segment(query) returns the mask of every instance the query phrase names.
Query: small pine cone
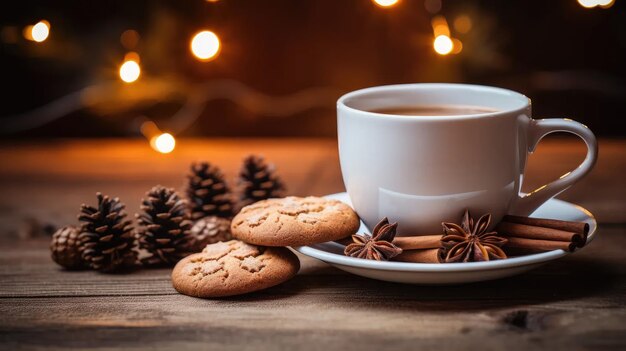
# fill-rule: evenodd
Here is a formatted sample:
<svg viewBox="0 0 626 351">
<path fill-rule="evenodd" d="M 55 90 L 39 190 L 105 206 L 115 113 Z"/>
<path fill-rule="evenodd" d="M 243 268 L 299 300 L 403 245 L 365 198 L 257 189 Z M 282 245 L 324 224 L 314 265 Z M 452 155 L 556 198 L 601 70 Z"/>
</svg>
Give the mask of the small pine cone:
<svg viewBox="0 0 626 351">
<path fill-rule="evenodd" d="M 79 237 L 79 231 L 76 227 L 70 226 L 66 226 L 59 229 L 53 234 L 50 246 L 52 259 L 55 262 L 66 269 L 71 270 L 77 270 L 86 268 L 81 256 Z"/>
<path fill-rule="evenodd" d="M 239 175 L 239 179 L 238 183 L 241 192 L 239 208 L 241 208 L 255 202 L 271 198 L 282 197 L 286 188 L 280 178 L 274 174 L 275 168 L 273 164 L 266 164 L 262 156 L 250 155 L 244 159 L 243 165 Z"/>
<path fill-rule="evenodd" d="M 131 221 L 125 219 L 126 215 L 124 211 L 125 205 L 117 198 L 112 199 L 97 192 L 98 205 L 94 207 L 82 204 L 81 213 L 78 217 L 82 223 L 79 236 L 81 255 L 86 265 L 95 270 L 103 272 L 112 272 L 132 267 L 136 263 L 137 255 L 135 248 L 135 239 L 133 235 Z"/>
<path fill-rule="evenodd" d="M 218 168 L 206 162 L 191 164 L 191 173 L 188 177 L 186 192 L 189 203 L 189 207 L 191 214 L 191 218 L 194 220 L 209 216 L 216 216 L 224 218 L 231 218 L 233 215 L 233 203 L 230 197 L 230 190 L 225 182 L 224 177 Z"/>
<path fill-rule="evenodd" d="M 191 225 L 186 210 L 186 202 L 180 198 L 174 189 L 169 189 L 159 185 L 152 188 L 147 194 L 147 199 L 143 199 L 141 207 L 143 213 L 137 214 L 138 222 L 141 227 L 136 231 L 140 248 L 147 250 L 152 256 L 142 260 L 147 265 L 172 265 L 190 253 L 190 240 L 189 229 Z"/>
<path fill-rule="evenodd" d="M 192 246 L 193 252 L 201 252 L 207 245 L 222 241 L 228 241 L 232 239 L 230 228 L 231 220 L 215 216 L 209 216 L 196 221 L 193 225 L 190 232 L 192 237 Z"/>
</svg>

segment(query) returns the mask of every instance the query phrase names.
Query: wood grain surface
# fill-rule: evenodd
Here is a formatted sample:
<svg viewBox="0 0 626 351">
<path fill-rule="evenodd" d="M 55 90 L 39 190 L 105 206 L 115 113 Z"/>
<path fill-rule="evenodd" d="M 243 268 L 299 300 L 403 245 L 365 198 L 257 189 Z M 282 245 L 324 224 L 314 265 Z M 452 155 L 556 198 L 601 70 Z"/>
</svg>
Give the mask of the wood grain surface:
<svg viewBox="0 0 626 351">
<path fill-rule="evenodd" d="M 496 281 L 447 287 L 431 287 L 393 284 L 352 276 L 319 261 L 299 255 L 303 268 L 293 280 L 276 287 L 249 295 L 216 300 L 203 300 L 177 294 L 171 287 L 168 268 L 109 275 L 92 272 L 65 272 L 51 262 L 47 247 L 49 239 L 41 227 L 76 222 L 76 213 L 81 202 L 94 202 L 96 190 L 123 198 L 132 214 L 137 209 L 143 193 L 156 183 L 181 188 L 191 160 L 209 160 L 220 166 L 230 179 L 236 175 L 242 157 L 249 153 L 260 153 L 276 164 L 292 195 L 322 195 L 343 190 L 335 143 L 331 140 L 227 140 L 182 140 L 173 154 L 160 156 L 139 140 L 64 141 L 0 145 L 0 349 L 234 349 L 379 350 L 383 349 L 522 350 L 535 349 L 558 350 L 626 350 L 626 141 L 606 140 L 600 141 L 600 159 L 592 174 L 560 197 L 588 208 L 601 222 L 597 239 L 581 251 L 526 274 Z M 528 165 L 526 190 L 531 190 L 575 167 L 584 158 L 584 146 L 576 141 L 561 139 L 544 141 Z"/>
</svg>

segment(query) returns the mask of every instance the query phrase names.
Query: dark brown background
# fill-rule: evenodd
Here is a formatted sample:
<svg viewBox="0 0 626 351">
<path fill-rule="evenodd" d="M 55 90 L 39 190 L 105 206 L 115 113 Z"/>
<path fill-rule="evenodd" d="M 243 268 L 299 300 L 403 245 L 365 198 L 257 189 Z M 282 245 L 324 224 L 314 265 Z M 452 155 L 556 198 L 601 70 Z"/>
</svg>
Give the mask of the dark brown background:
<svg viewBox="0 0 626 351">
<path fill-rule="evenodd" d="M 608 9 L 584 9 L 574 0 L 536 1 L 444 1 L 440 14 L 446 16 L 451 27 L 456 16 L 467 13 L 473 21 L 472 30 L 466 34 L 451 32 L 465 44 L 459 55 L 439 56 L 432 49 L 431 13 L 427 11 L 422 0 L 404 0 L 391 9 L 381 9 L 368 0 L 264 1 L 226 0 L 211 3 L 200 0 L 178 1 L 117 1 L 12 1 L 0 14 L 0 27 L 21 27 L 45 17 L 52 25 L 51 37 L 42 45 L 25 42 L 20 35 L 16 43 L 0 42 L 0 63 L 3 91 L 0 125 L 22 113 L 89 85 L 110 81 L 118 83 L 117 70 L 125 52 L 118 38 L 125 29 L 134 28 L 142 35 L 136 50 L 141 56 L 143 83 L 157 78 L 167 83 L 177 81 L 191 85 L 222 78 L 233 79 L 265 94 L 280 96 L 315 87 L 328 88 L 328 94 L 315 108 L 281 117 L 274 117 L 256 113 L 230 101 L 218 100 L 210 101 L 195 124 L 181 132 L 180 136 L 335 136 L 334 101 L 342 93 L 359 88 L 383 84 L 421 82 L 464 82 L 501 86 L 521 91 L 533 99 L 536 117 L 569 117 L 587 124 L 600 136 L 625 136 L 623 117 L 626 113 L 626 19 L 623 0 Z M 172 128 L 170 117 L 183 103 L 185 96 L 177 96 L 127 107 L 116 101 L 110 102 L 111 111 L 82 109 L 42 127 L 9 134 L 13 137 L 56 136 L 136 136 L 141 115 L 153 119 L 164 129 Z M 220 36 L 224 49 L 215 61 L 204 63 L 196 61 L 188 51 L 189 37 L 202 28 L 210 28 Z"/>
</svg>

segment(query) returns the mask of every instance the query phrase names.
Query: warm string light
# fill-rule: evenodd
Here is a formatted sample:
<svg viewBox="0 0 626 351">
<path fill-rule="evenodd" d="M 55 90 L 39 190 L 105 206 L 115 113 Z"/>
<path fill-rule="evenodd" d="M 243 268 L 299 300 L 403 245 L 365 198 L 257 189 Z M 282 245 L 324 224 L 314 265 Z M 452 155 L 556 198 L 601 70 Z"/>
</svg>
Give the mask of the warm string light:
<svg viewBox="0 0 626 351">
<path fill-rule="evenodd" d="M 146 121 L 141 124 L 140 131 L 149 141 L 150 146 L 156 151 L 165 154 L 172 152 L 175 148 L 176 144 L 176 141 L 173 135 L 169 133 L 163 132 L 158 128 L 154 122 L 150 121 Z"/>
<path fill-rule="evenodd" d="M 452 52 L 454 45 L 451 39 L 451 38 L 446 35 L 438 35 L 434 40 L 433 45 L 434 49 L 438 54 L 442 55 L 446 55 Z"/>
<path fill-rule="evenodd" d="M 132 83 L 136 81 L 139 77 L 141 73 L 141 69 L 139 63 L 139 55 L 133 52 L 129 52 L 125 57 L 123 64 L 120 66 L 119 73 L 121 80 L 127 83 Z"/>
<path fill-rule="evenodd" d="M 152 148 L 161 153 L 166 154 L 172 152 L 176 146 L 176 142 L 174 136 L 169 133 L 163 133 L 150 139 L 150 144 Z"/>
<path fill-rule="evenodd" d="M 194 56 L 200 60 L 204 61 L 208 61 L 216 58 L 219 53 L 221 46 L 220 41 L 217 35 L 211 31 L 206 30 L 198 33 L 192 38 L 190 45 L 190 49 Z"/>
<path fill-rule="evenodd" d="M 433 47 L 436 53 L 441 55 L 456 54 L 460 53 L 462 50 L 462 44 L 460 40 L 451 37 L 449 27 L 446 19 L 442 16 L 435 16 L 431 21 L 432 26 L 434 35 Z"/>
<path fill-rule="evenodd" d="M 615 0 L 598 0 L 596 1 L 598 5 L 599 6 L 603 8 L 608 8 L 612 6 L 614 4 Z"/>
<path fill-rule="evenodd" d="M 401 0 L 372 0 L 375 4 L 379 6 L 384 8 L 391 7 L 397 4 Z"/>
<path fill-rule="evenodd" d="M 438 16 L 434 16 L 431 21 L 431 26 L 432 26 L 435 37 L 436 37 L 440 35 L 450 36 L 450 32 L 449 27 L 447 21 L 443 16 L 439 15 Z"/>
<path fill-rule="evenodd" d="M 577 0 L 580 5 L 585 8 L 589 9 L 597 7 L 606 8 L 604 9 L 609 8 L 614 4 L 614 0 Z"/>
<path fill-rule="evenodd" d="M 28 40 L 37 42 L 39 43 L 44 41 L 48 38 L 50 31 L 50 24 L 47 20 L 42 20 L 34 25 L 30 25 L 25 28 L 23 33 L 25 38 Z"/>
</svg>

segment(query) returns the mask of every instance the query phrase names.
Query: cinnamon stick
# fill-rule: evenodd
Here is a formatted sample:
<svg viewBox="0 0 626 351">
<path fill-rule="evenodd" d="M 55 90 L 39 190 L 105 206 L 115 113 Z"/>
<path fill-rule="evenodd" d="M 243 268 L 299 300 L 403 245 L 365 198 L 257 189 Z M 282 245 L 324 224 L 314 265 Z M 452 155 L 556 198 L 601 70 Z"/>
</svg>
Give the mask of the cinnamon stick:
<svg viewBox="0 0 626 351">
<path fill-rule="evenodd" d="M 572 232 L 581 234 L 586 239 L 588 235 L 589 231 L 589 224 L 584 222 L 565 221 L 553 219 L 536 218 L 516 216 L 510 215 L 505 215 L 502 221 L 505 222 L 515 223 L 534 226 L 550 228 L 564 231 L 568 232 Z"/>
<path fill-rule="evenodd" d="M 413 236 L 401 237 L 397 237 L 391 242 L 395 245 L 405 250 L 428 249 L 438 249 L 441 245 L 441 234 L 437 235 Z"/>
<path fill-rule="evenodd" d="M 439 249 L 428 249 L 424 250 L 411 250 L 403 251 L 400 255 L 396 256 L 391 260 L 395 261 L 405 262 L 420 263 L 439 263 L 438 253 Z"/>
<path fill-rule="evenodd" d="M 497 225 L 495 229 L 500 235 L 508 237 L 516 237 L 530 239 L 544 240 L 568 242 L 574 243 L 578 247 L 584 246 L 586 240 L 584 238 L 583 234 L 550 228 L 509 222 L 502 222 Z"/>
<path fill-rule="evenodd" d="M 521 249 L 537 252 L 538 251 L 550 251 L 554 250 L 561 249 L 565 251 L 572 252 L 577 248 L 577 244 L 573 242 L 558 241 L 546 240 L 540 240 L 516 237 L 507 237 L 508 241 L 506 247 L 510 248 Z"/>
<path fill-rule="evenodd" d="M 404 250 L 429 249 L 439 248 L 440 246 L 441 235 L 427 235 L 425 236 L 419 236 L 397 237 L 391 242 Z M 353 241 L 351 236 L 345 238 L 334 241 L 343 245 L 350 245 Z"/>
</svg>

